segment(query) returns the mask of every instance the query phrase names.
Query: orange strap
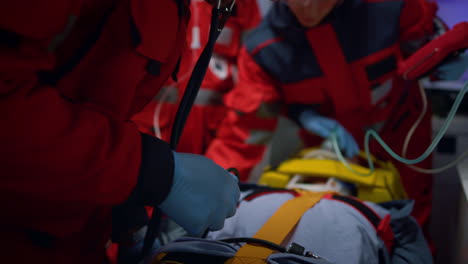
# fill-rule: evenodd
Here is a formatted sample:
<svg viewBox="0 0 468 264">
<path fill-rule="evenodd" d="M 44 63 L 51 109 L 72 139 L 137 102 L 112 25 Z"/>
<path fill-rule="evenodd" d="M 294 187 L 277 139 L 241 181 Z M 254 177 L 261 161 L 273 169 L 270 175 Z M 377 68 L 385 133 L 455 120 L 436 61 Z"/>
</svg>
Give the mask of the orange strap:
<svg viewBox="0 0 468 264">
<path fill-rule="evenodd" d="M 297 190 L 301 195 L 284 203 L 253 237 L 253 238 L 262 239 L 277 244 L 281 244 L 283 241 L 294 228 L 297 224 L 305 212 L 319 202 L 323 196 L 330 192 L 308 192 Z M 274 250 L 260 246 L 246 244 L 238 250 L 235 257 L 227 261 L 226 263 L 235 264 L 247 263 L 251 264 L 258 263 L 265 263 L 264 260 L 275 251 Z"/>
</svg>

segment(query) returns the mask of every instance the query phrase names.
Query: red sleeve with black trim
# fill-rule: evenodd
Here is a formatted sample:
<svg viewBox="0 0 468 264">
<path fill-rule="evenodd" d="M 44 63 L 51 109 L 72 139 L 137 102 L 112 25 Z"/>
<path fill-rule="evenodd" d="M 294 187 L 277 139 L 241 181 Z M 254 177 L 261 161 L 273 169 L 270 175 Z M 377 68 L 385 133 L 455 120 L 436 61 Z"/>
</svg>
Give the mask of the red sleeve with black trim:
<svg viewBox="0 0 468 264">
<path fill-rule="evenodd" d="M 143 204 L 157 205 L 166 197 L 172 183 L 173 165 L 172 151 L 166 142 L 140 134 L 133 123 L 113 116 L 102 106 L 84 101 L 80 102 L 64 98 L 57 88 L 39 83 L 36 71 L 52 69 L 55 59 L 52 53 L 45 52 L 40 45 L 49 33 L 40 29 L 30 31 L 18 26 L 17 18 L 9 20 L 0 15 L 0 26 L 2 30 L 22 37 L 26 44 L 15 48 L 0 44 L 0 113 L 2 125 L 0 132 L 0 176 L 0 211 L 9 213 L 1 220 L 20 226 L 47 231 L 58 236 L 79 230 L 89 219 L 85 219 L 99 208 L 116 205 L 126 200 L 133 191 L 135 199 Z M 49 23 L 64 25 L 61 12 L 69 14 L 68 6 L 60 4 L 54 7 L 64 9 L 52 12 L 57 19 Z M 2 6 L 1 14 L 16 11 L 13 2 L 7 5 L 7 10 Z M 26 6 L 28 1 L 18 1 Z M 116 95 L 108 95 L 110 99 Z M 48 27 L 46 22 L 44 30 Z"/>
</svg>

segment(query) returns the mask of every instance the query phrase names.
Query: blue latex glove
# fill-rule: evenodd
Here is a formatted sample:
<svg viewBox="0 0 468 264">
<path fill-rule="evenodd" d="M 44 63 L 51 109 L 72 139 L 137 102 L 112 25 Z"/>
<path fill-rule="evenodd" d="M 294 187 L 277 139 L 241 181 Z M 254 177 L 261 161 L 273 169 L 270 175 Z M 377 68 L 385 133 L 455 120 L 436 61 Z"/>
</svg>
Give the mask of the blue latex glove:
<svg viewBox="0 0 468 264">
<path fill-rule="evenodd" d="M 466 54 L 461 54 L 461 55 L 446 62 L 439 66 L 436 71 L 436 75 L 439 79 L 444 80 L 457 80 L 461 78 L 464 73 L 468 70 L 468 55 Z"/>
<path fill-rule="evenodd" d="M 237 177 L 229 173 L 209 159 L 200 155 L 173 152 L 174 158 L 174 173 L 173 184 L 167 197 L 159 206 L 171 219 L 185 229 L 191 235 L 200 237 L 207 229 L 215 231 L 223 228 L 225 219 L 234 215 L 240 194 Z"/>
<path fill-rule="evenodd" d="M 359 150 L 358 145 L 352 135 L 341 125 L 336 121 L 332 119 L 324 117 L 319 114 L 313 110 L 306 110 L 299 115 L 299 121 L 304 129 L 310 132 L 320 136 L 326 139 L 330 137 L 332 132 L 336 131 L 337 134 L 338 144 L 341 150 L 343 150 L 346 157 L 350 158 L 358 154 Z"/>
</svg>

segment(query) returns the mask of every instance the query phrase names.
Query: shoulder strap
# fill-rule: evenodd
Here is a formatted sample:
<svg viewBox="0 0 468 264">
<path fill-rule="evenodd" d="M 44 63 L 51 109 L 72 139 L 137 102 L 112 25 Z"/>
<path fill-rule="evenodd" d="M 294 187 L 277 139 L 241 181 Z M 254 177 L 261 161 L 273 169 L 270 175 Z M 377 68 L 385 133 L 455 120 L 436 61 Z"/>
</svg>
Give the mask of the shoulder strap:
<svg viewBox="0 0 468 264">
<path fill-rule="evenodd" d="M 281 244 L 283 241 L 293 229 L 299 221 L 304 213 L 322 199 L 323 196 L 330 192 L 311 192 L 297 191 L 300 192 L 300 196 L 294 198 L 284 203 L 253 237 L 271 242 L 277 244 Z M 246 244 L 239 249 L 235 257 L 229 263 L 233 264 L 242 263 L 242 259 L 248 258 L 261 260 L 263 264 L 266 258 L 274 252 L 274 250 L 267 248 L 250 244 Z M 256 262 L 248 262 L 252 264 Z"/>
</svg>

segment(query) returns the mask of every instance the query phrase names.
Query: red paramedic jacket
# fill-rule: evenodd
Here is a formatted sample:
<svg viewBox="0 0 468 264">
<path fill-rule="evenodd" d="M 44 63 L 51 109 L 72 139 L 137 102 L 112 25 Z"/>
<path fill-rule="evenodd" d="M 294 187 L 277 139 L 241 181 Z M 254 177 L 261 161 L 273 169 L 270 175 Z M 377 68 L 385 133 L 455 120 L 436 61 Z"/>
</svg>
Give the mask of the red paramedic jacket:
<svg viewBox="0 0 468 264">
<path fill-rule="evenodd" d="M 214 47 L 214 51 L 197 98 L 192 108 L 179 142 L 177 150 L 181 152 L 204 154 L 214 136 L 219 125 L 225 116 L 227 109 L 222 100 L 224 95 L 233 88 L 236 77 L 236 61 L 240 50 L 243 36 L 260 23 L 261 18 L 270 5 L 270 0 L 237 0 L 232 13 L 225 25 Z M 159 129 L 162 139 L 169 141 L 178 106 L 181 100 L 192 71 L 208 39 L 210 19 L 212 6 L 201 0 L 192 0 L 191 9 L 192 18 L 188 26 L 187 45 L 180 66 L 177 82 L 170 79 L 164 84 L 165 88 L 139 114 L 135 115 L 133 119 L 143 133 L 158 136 L 157 129 Z M 156 121 L 157 127 L 153 126 Z"/>
<path fill-rule="evenodd" d="M 435 5 L 424 0 L 402 0 L 398 1 L 382 0 L 347 0 L 319 26 L 309 29 L 302 28 L 286 6 L 277 2 L 259 27 L 247 37 L 246 44 L 239 56 L 239 82 L 232 92 L 227 95 L 226 104 L 234 110 L 229 113 L 218 133 L 218 137 L 208 151 L 207 155 L 226 167 L 236 166 L 240 169 L 245 180 L 252 167 L 259 162 L 265 146 L 263 141 L 251 138 L 254 132 L 275 130 L 277 114 L 284 109 L 278 109 L 278 102 L 283 106 L 302 104 L 321 107 L 320 111 L 345 123 L 344 125 L 358 139 L 363 123 L 355 121 L 361 119 L 368 123 L 379 122 L 386 118 L 393 109 L 389 107 L 379 107 L 380 103 L 389 97 L 397 97 L 401 94 L 402 86 L 396 85 L 385 95 L 371 104 L 371 91 L 386 81 L 395 77 L 396 64 L 402 57 L 403 43 L 419 41 L 432 33 Z M 369 112 L 376 113 L 370 117 Z"/>
<path fill-rule="evenodd" d="M 424 0 L 346 0 L 338 7 L 318 26 L 304 29 L 284 3 L 275 3 L 260 25 L 247 38 L 239 57 L 239 83 L 225 98 L 226 105 L 231 108 L 217 132 L 217 137 L 208 148 L 206 156 L 225 168 L 234 167 L 238 169 L 242 180 L 246 181 L 252 168 L 259 163 L 276 126 L 279 114 L 286 114 L 294 120 L 294 116 L 307 107 L 312 107 L 325 116 L 335 119 L 348 130 L 362 147 L 365 129 L 382 127 L 380 136 L 400 153 L 406 135 L 421 111 L 421 100 L 414 82 L 405 82 L 398 78 L 396 71 L 398 63 L 416 47 L 433 37 L 433 21 L 437 5 Z M 405 165 L 397 163 L 405 187 L 410 197 L 416 200 L 415 215 L 421 224 L 428 222 L 431 204 L 431 177 L 411 170 Z M 413 158 L 421 154 L 431 141 L 430 110 L 416 131 L 409 147 L 408 157 Z M 316 146 L 323 140 L 309 133 L 301 131 L 306 146 Z M 370 151 L 380 159 L 391 160 L 375 143 Z M 427 167 L 432 162 L 428 159 L 418 166 Z"/>
<path fill-rule="evenodd" d="M 105 263 L 105 247 L 110 235 L 112 206 L 122 203 L 132 192 L 139 203 L 156 206 L 166 197 L 172 183 L 173 163 L 172 152 L 165 142 L 140 134 L 130 118 L 150 101 L 174 70 L 185 44 L 186 28 L 190 14 L 187 1 L 163 0 L 156 1 L 146 0 L 50 0 L 44 1 L 17 0 L 3 2 L 0 9 L 0 113 L 2 125 L 0 132 L 0 208 L 2 215 L 0 222 L 2 263 Z"/>
</svg>

